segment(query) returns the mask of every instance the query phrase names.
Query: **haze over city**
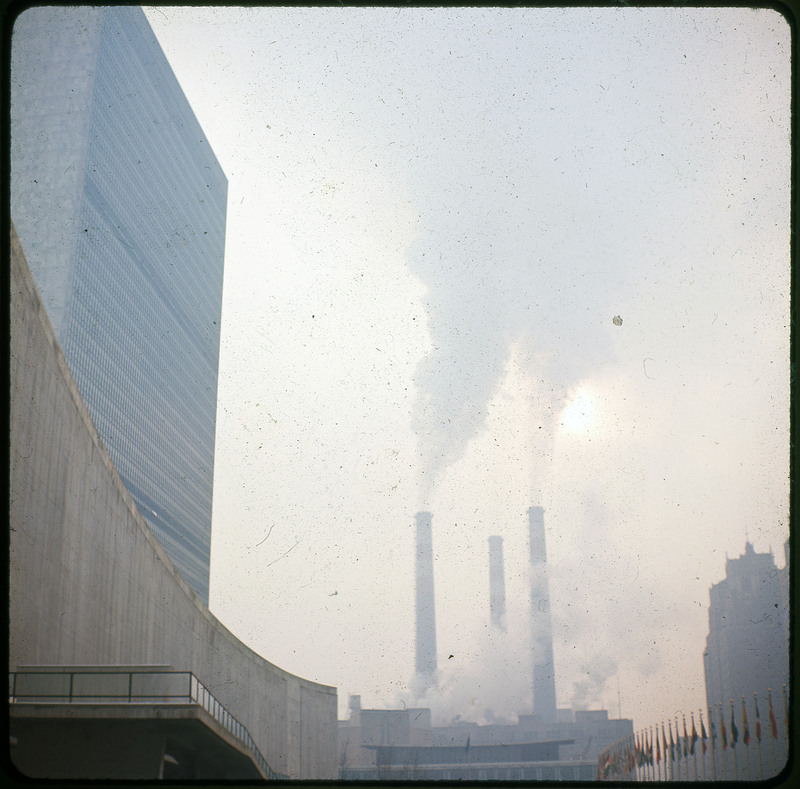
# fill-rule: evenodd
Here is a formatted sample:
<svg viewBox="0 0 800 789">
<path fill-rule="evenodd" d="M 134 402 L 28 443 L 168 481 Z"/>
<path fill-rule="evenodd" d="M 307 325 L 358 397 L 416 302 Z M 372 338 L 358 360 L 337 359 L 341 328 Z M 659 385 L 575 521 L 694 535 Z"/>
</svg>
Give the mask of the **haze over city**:
<svg viewBox="0 0 800 789">
<path fill-rule="evenodd" d="M 644 724 L 704 704 L 703 661 L 709 586 L 725 577 L 725 555 L 739 556 L 748 538 L 759 552 L 772 549 L 780 566 L 788 533 L 790 34 L 782 15 L 767 9 L 152 8 L 147 16 L 229 181 L 218 399 L 210 596 L 210 610 L 252 649 L 289 671 L 339 689 L 339 717 L 345 717 L 348 694 L 361 694 L 365 707 L 429 704 L 438 719 L 512 717 L 531 708 L 527 508 L 545 508 L 558 706 L 606 709 Z M 414 699 L 414 514 L 432 511 L 440 687 L 423 700 Z M 490 630 L 487 538 L 504 537 L 508 630 Z"/>
</svg>

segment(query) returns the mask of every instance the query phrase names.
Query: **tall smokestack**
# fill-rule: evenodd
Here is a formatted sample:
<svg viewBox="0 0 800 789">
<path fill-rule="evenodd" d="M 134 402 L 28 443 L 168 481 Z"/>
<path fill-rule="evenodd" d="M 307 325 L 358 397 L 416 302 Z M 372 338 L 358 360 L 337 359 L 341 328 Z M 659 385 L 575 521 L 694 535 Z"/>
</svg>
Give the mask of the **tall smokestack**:
<svg viewBox="0 0 800 789">
<path fill-rule="evenodd" d="M 506 631 L 505 612 L 505 594 L 502 537 L 498 536 L 492 536 L 488 538 L 489 546 L 490 616 L 491 626 Z"/>
<path fill-rule="evenodd" d="M 534 506 L 528 510 L 530 528 L 531 572 L 531 617 L 533 649 L 533 712 L 547 722 L 554 722 L 556 718 L 556 700 L 551 617 L 549 601 L 543 508 Z"/>
<path fill-rule="evenodd" d="M 422 692 L 434 684 L 436 668 L 436 642 L 433 569 L 432 516 L 430 512 L 418 512 L 416 518 L 416 672 L 422 683 Z"/>
</svg>

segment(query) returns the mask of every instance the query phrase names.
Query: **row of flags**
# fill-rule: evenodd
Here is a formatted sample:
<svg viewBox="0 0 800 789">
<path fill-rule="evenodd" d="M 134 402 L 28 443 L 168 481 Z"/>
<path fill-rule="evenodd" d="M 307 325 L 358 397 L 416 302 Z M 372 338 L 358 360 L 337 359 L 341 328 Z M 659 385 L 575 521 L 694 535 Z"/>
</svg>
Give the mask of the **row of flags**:
<svg viewBox="0 0 800 789">
<path fill-rule="evenodd" d="M 614 775 L 626 775 L 639 768 L 659 765 L 662 760 L 679 763 L 701 749 L 704 755 L 709 745 L 716 749 L 718 738 L 723 749 L 735 748 L 739 740 L 739 736 L 733 700 L 731 699 L 727 727 L 722 703 L 718 704 L 719 736 L 711 708 L 707 708 L 709 728 L 704 727 L 703 710 L 699 710 L 699 734 L 695 724 L 694 712 L 690 713 L 691 733 L 687 731 L 687 720 L 683 715 L 683 737 L 680 733 L 677 716 L 675 720 L 675 735 L 673 739 L 672 720 L 661 724 L 661 735 L 659 739 L 658 725 L 630 736 L 601 752 L 598 763 L 598 780 Z M 744 695 L 741 704 L 741 739 L 746 747 L 752 741 Z M 759 744 L 763 738 L 757 694 L 753 693 L 754 735 Z M 778 725 L 773 707 L 770 688 L 768 692 L 768 716 L 770 732 L 774 740 L 778 738 Z M 785 684 L 783 688 L 784 724 L 788 736 L 788 705 Z"/>
</svg>

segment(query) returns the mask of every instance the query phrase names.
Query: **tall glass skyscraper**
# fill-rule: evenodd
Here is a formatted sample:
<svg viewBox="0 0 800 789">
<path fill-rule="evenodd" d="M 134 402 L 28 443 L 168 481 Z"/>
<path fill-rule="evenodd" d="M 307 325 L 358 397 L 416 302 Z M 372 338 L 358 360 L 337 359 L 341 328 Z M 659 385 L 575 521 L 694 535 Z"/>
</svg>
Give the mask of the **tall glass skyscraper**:
<svg viewBox="0 0 800 789">
<path fill-rule="evenodd" d="M 173 562 L 207 605 L 208 599 L 217 384 L 227 192 L 227 180 L 140 7 L 77 8 L 26 9 L 13 26 L 11 71 L 11 213 L 45 305 L 73 375 L 120 476 Z"/>
</svg>

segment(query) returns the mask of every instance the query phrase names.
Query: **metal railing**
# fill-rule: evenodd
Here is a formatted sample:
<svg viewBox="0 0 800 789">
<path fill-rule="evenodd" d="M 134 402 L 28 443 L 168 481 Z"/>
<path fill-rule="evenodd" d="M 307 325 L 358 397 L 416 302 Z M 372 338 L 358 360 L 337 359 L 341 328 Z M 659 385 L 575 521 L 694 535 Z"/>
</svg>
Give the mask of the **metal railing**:
<svg viewBox="0 0 800 789">
<path fill-rule="evenodd" d="M 191 671 L 104 671 L 83 670 L 79 671 L 22 671 L 9 673 L 9 702 L 31 703 L 108 704 L 112 703 L 179 704 L 196 704 L 204 710 L 247 749 L 266 777 L 270 779 L 286 779 L 287 777 L 273 771 L 260 751 L 246 727 L 228 711 Z"/>
<path fill-rule="evenodd" d="M 599 754 L 597 780 L 670 781 L 763 780 L 777 775 L 786 763 L 789 745 L 789 711 L 786 685 L 774 701 L 771 688 L 762 700 L 760 708 L 758 693 L 753 693 L 751 703 L 742 695 L 740 704 L 731 699 L 728 704 L 717 703 L 715 710 L 709 707 L 688 713 L 679 715 L 665 721 L 638 731 L 610 745 Z"/>
</svg>

